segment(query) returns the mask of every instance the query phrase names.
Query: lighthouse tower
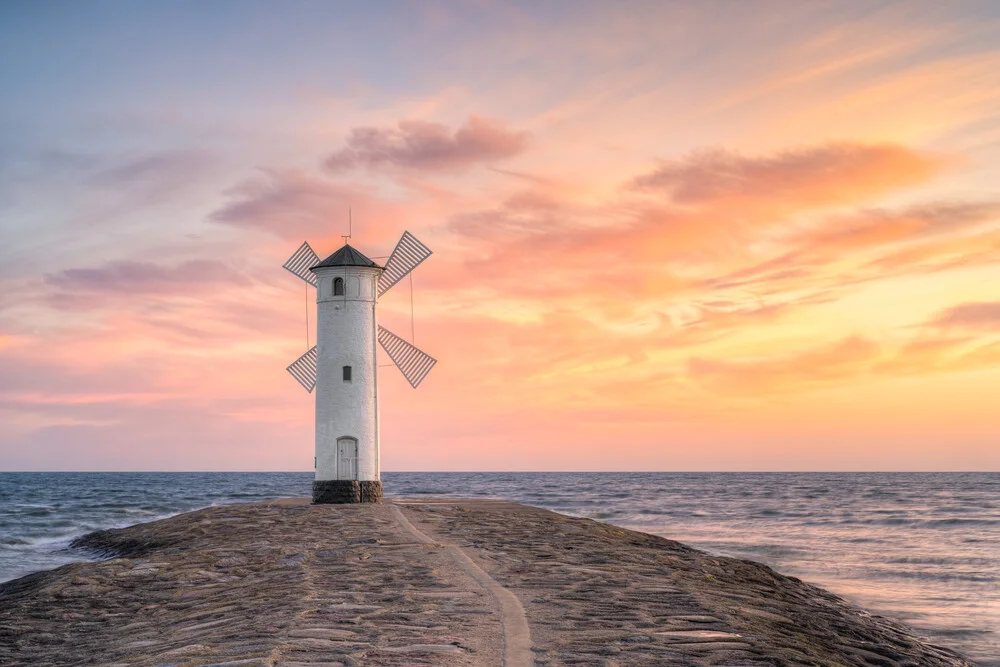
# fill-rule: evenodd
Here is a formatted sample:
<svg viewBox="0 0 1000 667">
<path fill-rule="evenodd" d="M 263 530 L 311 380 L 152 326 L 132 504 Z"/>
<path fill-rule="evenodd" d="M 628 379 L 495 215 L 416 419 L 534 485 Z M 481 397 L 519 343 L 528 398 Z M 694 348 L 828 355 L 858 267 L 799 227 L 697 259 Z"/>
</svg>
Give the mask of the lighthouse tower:
<svg viewBox="0 0 1000 667">
<path fill-rule="evenodd" d="M 380 502 L 382 495 L 379 455 L 379 426 L 376 347 L 378 328 L 376 318 L 377 283 L 383 268 L 349 245 L 345 245 L 326 259 L 310 269 L 316 277 L 317 308 L 316 405 L 315 431 L 316 475 L 313 485 L 313 501 L 319 503 Z"/>
<path fill-rule="evenodd" d="M 402 236 L 383 268 L 347 244 L 322 261 L 305 241 L 282 267 L 316 288 L 318 313 L 316 345 L 308 350 L 286 369 L 309 392 L 316 391 L 314 503 L 380 502 L 382 497 L 380 470 L 377 342 L 414 389 L 420 384 L 437 362 L 434 358 L 377 323 L 376 308 L 378 300 L 433 253 L 407 230 Z"/>
</svg>

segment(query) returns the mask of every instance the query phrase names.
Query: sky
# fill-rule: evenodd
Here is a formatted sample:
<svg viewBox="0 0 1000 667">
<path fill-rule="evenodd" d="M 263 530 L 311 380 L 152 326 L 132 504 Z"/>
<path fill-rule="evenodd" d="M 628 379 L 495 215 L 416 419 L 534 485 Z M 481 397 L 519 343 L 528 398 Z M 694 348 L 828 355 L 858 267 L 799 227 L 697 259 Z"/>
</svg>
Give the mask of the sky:
<svg viewBox="0 0 1000 667">
<path fill-rule="evenodd" d="M 307 239 L 322 257 L 339 248 L 353 218 L 352 245 L 371 257 L 385 257 L 406 229 L 435 251 L 414 273 L 411 285 L 402 282 L 379 302 L 379 322 L 440 360 L 417 391 L 391 366 L 379 370 L 383 470 L 1000 470 L 1000 4 L 993 2 L 384 2 L 4 2 L 0 11 L 0 470 L 312 470 L 314 401 L 284 369 L 307 349 L 306 316 L 315 327 L 315 295 L 280 265 Z"/>
</svg>

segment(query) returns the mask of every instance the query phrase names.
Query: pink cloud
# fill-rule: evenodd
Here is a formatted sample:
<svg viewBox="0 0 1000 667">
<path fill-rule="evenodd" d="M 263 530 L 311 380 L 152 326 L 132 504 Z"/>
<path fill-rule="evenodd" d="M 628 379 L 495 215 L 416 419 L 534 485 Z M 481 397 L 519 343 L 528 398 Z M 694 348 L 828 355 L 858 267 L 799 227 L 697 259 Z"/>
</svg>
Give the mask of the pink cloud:
<svg viewBox="0 0 1000 667">
<path fill-rule="evenodd" d="M 360 127 L 352 130 L 344 147 L 329 157 L 324 163 L 327 169 L 336 171 L 356 167 L 372 168 L 386 165 L 417 169 L 455 169 L 511 157 L 520 153 L 526 148 L 528 136 L 526 132 L 511 130 L 498 121 L 472 115 L 465 124 L 452 131 L 443 124 L 414 120 L 400 120 L 395 128 Z"/>
<path fill-rule="evenodd" d="M 299 171 L 264 169 L 258 177 L 243 182 L 227 190 L 230 201 L 210 214 L 209 220 L 239 228 L 267 231 L 289 241 L 310 240 L 318 249 L 325 240 L 338 239 L 338 234 L 347 232 L 348 209 L 354 210 L 355 229 L 365 239 L 387 242 L 396 238 L 414 209 L 411 202 L 393 200 L 380 194 L 376 187 L 334 181 Z M 296 249 L 290 246 L 288 254 Z"/>
<path fill-rule="evenodd" d="M 955 327 L 1000 332 L 1000 302 L 971 302 L 955 306 L 942 312 L 932 320 L 931 325 L 943 327 Z"/>
</svg>

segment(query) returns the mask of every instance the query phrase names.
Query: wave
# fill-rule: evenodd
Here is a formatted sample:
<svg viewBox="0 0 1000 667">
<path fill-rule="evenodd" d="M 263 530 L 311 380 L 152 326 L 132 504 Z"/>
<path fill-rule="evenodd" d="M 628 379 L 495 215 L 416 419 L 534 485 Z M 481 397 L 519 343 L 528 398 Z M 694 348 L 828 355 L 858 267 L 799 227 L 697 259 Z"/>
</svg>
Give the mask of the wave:
<svg viewBox="0 0 1000 667">
<path fill-rule="evenodd" d="M 900 569 L 890 570 L 875 570 L 871 575 L 882 579 L 907 579 L 932 582 L 961 582 L 994 584 L 1000 580 L 998 575 L 979 572 L 954 572 L 942 570 L 923 569 L 913 570 Z"/>
</svg>

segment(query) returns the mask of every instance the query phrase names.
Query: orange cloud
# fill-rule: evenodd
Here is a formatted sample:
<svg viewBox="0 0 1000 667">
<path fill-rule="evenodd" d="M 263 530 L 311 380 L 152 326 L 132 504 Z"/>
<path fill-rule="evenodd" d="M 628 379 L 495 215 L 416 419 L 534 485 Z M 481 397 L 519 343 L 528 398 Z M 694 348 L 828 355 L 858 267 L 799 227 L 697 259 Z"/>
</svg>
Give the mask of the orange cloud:
<svg viewBox="0 0 1000 667">
<path fill-rule="evenodd" d="M 805 386 L 828 383 L 852 377 L 866 370 L 879 353 L 879 348 L 874 342 L 857 336 L 852 336 L 828 345 L 789 355 L 752 360 L 724 361 L 694 357 L 688 362 L 688 372 L 691 378 L 698 382 L 709 383 L 719 390 L 746 393 L 800 390 Z"/>
<path fill-rule="evenodd" d="M 697 152 L 679 160 L 663 162 L 657 169 L 634 179 L 634 185 L 641 190 L 666 192 L 674 203 L 684 205 L 713 205 L 769 201 L 784 202 L 801 209 L 840 204 L 854 204 L 894 190 L 927 181 L 941 172 L 948 162 L 945 158 L 893 144 L 861 144 L 839 143 L 785 151 L 762 157 L 747 157 L 721 149 Z"/>
<path fill-rule="evenodd" d="M 1000 234 L 995 231 L 979 232 L 1000 219 L 1000 204 L 981 203 L 924 205 L 897 210 L 869 209 L 850 214 L 824 218 L 807 230 L 795 230 L 775 245 L 777 254 L 759 262 L 706 281 L 706 286 L 718 288 L 751 288 L 767 295 L 809 289 L 826 293 L 867 282 L 882 280 L 894 275 L 919 274 L 991 263 L 1000 258 Z"/>
<path fill-rule="evenodd" d="M 895 347 L 889 347 L 859 336 L 852 336 L 833 343 L 809 348 L 801 352 L 750 359 L 723 360 L 694 357 L 689 360 L 687 371 L 692 380 L 709 388 L 714 392 L 761 399 L 790 392 L 801 392 L 825 386 L 853 384 L 864 378 L 868 381 L 904 376 L 958 373 L 1000 366 L 1000 342 L 977 346 L 970 337 L 921 337 Z"/>
</svg>

